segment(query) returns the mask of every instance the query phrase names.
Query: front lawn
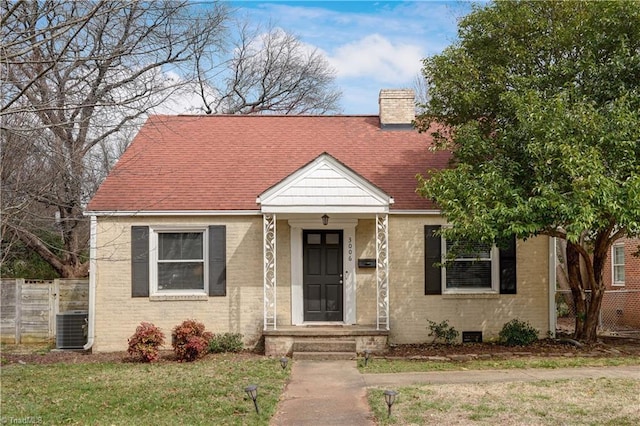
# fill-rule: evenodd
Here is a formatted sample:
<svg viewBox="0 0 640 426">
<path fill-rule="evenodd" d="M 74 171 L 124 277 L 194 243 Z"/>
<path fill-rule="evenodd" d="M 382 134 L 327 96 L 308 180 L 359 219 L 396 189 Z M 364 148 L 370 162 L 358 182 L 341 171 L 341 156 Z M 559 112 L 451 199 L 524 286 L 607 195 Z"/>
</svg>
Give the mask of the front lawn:
<svg viewBox="0 0 640 426">
<path fill-rule="evenodd" d="M 18 422 L 25 419 L 42 424 L 61 424 L 124 425 L 139 424 L 172 425 L 247 424 L 266 425 L 275 412 L 278 399 L 289 376 L 289 369 L 283 371 L 278 360 L 259 357 L 242 358 L 232 355 L 211 356 L 193 363 L 164 362 L 155 364 L 121 363 L 61 363 L 46 365 L 14 365 L 2 367 L 2 420 Z M 256 414 L 253 402 L 247 398 L 243 388 L 250 384 L 258 385 L 258 403 L 260 414 Z"/>
<path fill-rule="evenodd" d="M 600 379 L 580 379 L 527 382 L 467 384 L 444 384 L 401 387 L 390 416 L 387 412 L 382 389 L 370 389 L 367 395 L 378 425 L 564 425 L 585 425 L 634 426 L 640 424 L 640 380 L 598 378 Z"/>
<path fill-rule="evenodd" d="M 399 359 L 392 359 L 376 358 L 369 361 L 366 366 L 364 360 L 360 359 L 357 364 L 361 373 L 396 373 L 465 370 L 511 369 L 540 368 L 597 367 L 632 365 L 640 365 L 640 356 L 620 356 L 618 357 L 566 357 L 517 357 L 509 359 L 503 359 L 475 360 L 459 362 L 447 361 L 434 361 Z"/>
</svg>

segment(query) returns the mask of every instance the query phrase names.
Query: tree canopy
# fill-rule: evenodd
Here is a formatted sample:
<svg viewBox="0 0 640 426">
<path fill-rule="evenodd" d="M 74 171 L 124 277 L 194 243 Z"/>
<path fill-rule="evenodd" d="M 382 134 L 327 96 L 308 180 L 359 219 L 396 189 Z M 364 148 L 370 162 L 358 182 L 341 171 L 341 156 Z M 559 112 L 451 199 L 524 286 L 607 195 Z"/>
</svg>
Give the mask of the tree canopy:
<svg viewBox="0 0 640 426">
<path fill-rule="evenodd" d="M 441 148 L 453 151 L 451 168 L 441 171 L 429 171 L 419 178 L 419 192 L 437 202 L 453 227 L 443 231 L 446 235 L 495 242 L 514 234 L 523 240 L 540 234 L 567 240 L 567 273 L 578 311 L 576 338 L 594 340 L 603 289 L 603 269 L 611 244 L 621 237 L 638 235 L 640 231 L 640 56 L 640 3 L 632 1 L 606 2 L 499 1 L 483 7 L 477 7 L 459 23 L 459 40 L 440 54 L 424 59 L 423 71 L 428 91 L 428 100 L 416 123 L 420 130 L 427 131 L 433 123 L 439 123 L 444 130 L 436 132 Z"/>
</svg>

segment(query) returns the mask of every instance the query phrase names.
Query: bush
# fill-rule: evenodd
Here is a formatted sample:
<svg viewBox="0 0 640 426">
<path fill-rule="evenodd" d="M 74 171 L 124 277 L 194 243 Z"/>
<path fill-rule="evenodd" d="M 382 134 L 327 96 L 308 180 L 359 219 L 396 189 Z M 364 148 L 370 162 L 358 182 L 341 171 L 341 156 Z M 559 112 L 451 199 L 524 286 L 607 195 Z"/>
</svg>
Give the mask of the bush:
<svg viewBox="0 0 640 426">
<path fill-rule="evenodd" d="M 204 324 L 193 320 L 186 320 L 172 330 L 172 344 L 177 360 L 181 362 L 184 361 L 190 362 L 202 357 L 207 353 L 210 342 L 213 336 L 211 332 L 206 332 Z"/>
<path fill-rule="evenodd" d="M 558 303 L 557 304 L 557 316 L 561 318 L 568 317 L 570 314 L 570 309 L 568 305 L 563 301 L 562 301 Z"/>
<path fill-rule="evenodd" d="M 232 352 L 240 352 L 243 348 L 242 338 L 242 334 L 236 333 L 225 333 L 221 334 L 214 334 L 212 338 L 209 343 L 209 351 L 213 353 Z"/>
<path fill-rule="evenodd" d="M 430 331 L 429 336 L 434 336 L 434 342 L 439 340 L 447 344 L 451 344 L 455 342 L 459 334 L 459 333 L 453 326 L 449 326 L 448 321 L 444 320 L 439 324 L 427 319 L 429 326 Z"/>
<path fill-rule="evenodd" d="M 144 362 L 153 362 L 159 360 L 158 348 L 164 344 L 164 335 L 159 328 L 151 323 L 146 322 L 142 322 L 136 329 L 135 333 L 128 339 L 128 354 L 137 361 Z"/>
<path fill-rule="evenodd" d="M 500 342 L 509 346 L 526 346 L 538 340 L 538 331 L 527 322 L 521 321 L 517 319 L 513 319 L 505 324 L 499 334 Z"/>
</svg>

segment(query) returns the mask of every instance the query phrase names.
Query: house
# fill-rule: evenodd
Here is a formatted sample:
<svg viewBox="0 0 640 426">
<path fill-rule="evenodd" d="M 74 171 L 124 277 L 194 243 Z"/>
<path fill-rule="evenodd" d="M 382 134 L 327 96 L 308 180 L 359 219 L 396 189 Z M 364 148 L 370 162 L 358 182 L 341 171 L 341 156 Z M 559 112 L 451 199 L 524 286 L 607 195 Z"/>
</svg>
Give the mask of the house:
<svg viewBox="0 0 640 426">
<path fill-rule="evenodd" d="M 604 268 L 605 272 L 603 278 L 606 289 L 601 308 L 602 327 L 616 330 L 626 328 L 640 328 L 640 257 L 634 255 L 640 248 L 640 240 L 636 238 L 621 238 L 611 246 L 611 251 Z"/>
<path fill-rule="evenodd" d="M 114 351 L 126 349 L 127 340 L 141 321 L 153 322 L 167 333 L 185 318 L 201 320 L 209 331 L 241 333 L 249 347 L 264 338 L 267 355 L 289 353 L 295 336 L 312 329 L 321 334 L 354 336 L 358 349 L 383 350 L 388 343 L 430 342 L 428 321 L 447 321 L 468 339 L 494 339 L 504 324 L 513 318 L 529 321 L 543 335 L 554 329 L 552 252 L 550 239 L 543 236 L 515 242 L 510 249 L 478 246 L 477 252 L 465 253 L 444 268 L 440 262 L 453 242 L 441 240 L 433 231 L 447 224 L 436 205 L 416 194 L 416 174 L 447 166 L 450 154 L 432 149 L 432 136 L 413 130 L 415 104 L 412 90 L 381 90 L 379 100 L 380 114 L 372 116 L 151 116 L 89 203 L 86 212 L 91 219 L 91 246 L 89 346 L 96 351 Z"/>
</svg>

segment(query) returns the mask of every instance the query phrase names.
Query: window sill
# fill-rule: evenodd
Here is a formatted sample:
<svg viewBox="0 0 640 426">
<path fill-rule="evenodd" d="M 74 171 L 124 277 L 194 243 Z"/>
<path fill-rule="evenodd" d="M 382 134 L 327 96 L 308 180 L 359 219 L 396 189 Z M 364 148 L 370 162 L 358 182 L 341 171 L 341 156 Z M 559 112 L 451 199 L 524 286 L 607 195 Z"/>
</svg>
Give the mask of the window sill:
<svg viewBox="0 0 640 426">
<path fill-rule="evenodd" d="M 443 293 L 442 296 L 443 299 L 500 299 L 500 293 L 491 293 Z"/>
<path fill-rule="evenodd" d="M 151 295 L 149 298 L 150 301 L 207 301 L 209 297 L 204 294 L 196 294 L 194 295 Z"/>
</svg>

